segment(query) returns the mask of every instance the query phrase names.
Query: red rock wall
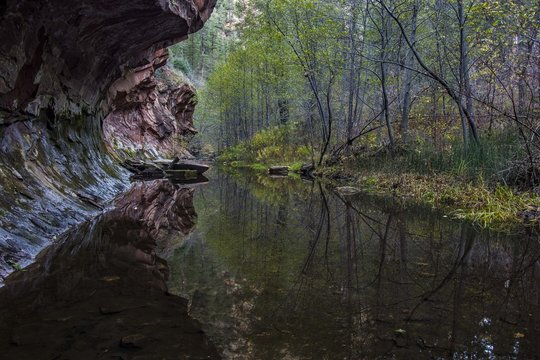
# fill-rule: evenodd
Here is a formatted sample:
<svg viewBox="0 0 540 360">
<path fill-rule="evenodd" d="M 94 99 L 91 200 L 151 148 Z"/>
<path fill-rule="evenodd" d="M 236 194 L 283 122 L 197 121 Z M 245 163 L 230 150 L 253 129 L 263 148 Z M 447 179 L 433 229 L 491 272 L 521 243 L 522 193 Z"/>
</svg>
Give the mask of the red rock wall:
<svg viewBox="0 0 540 360">
<path fill-rule="evenodd" d="M 161 50 L 156 52 L 155 59 L 151 64 L 133 70 L 130 74 L 115 82 L 109 90 L 109 101 L 112 111 L 104 120 L 103 125 L 104 136 L 110 148 L 128 157 L 135 154 L 147 157 L 171 157 L 178 156 L 186 158 L 191 156 L 186 149 L 186 142 L 197 132 L 193 126 L 193 114 L 196 104 L 196 92 L 192 86 L 183 82 L 173 71 L 164 65 L 167 59 L 167 51 Z"/>
<path fill-rule="evenodd" d="M 162 86 L 149 79 L 168 56 L 163 49 L 201 28 L 212 12 L 216 0 L 91 0 L 77 1 L 55 0 L 0 0 L 0 281 L 17 266 L 24 266 L 30 263 L 40 250 L 69 228 L 94 215 L 114 196 L 125 189 L 127 174 L 107 155 L 101 125 L 105 116 L 111 112 L 126 111 L 142 104 L 158 106 L 160 110 L 146 112 L 160 114 L 170 113 L 163 125 L 156 125 L 158 135 L 170 132 L 185 133 L 190 131 L 189 121 L 184 120 L 193 109 L 188 89 L 165 89 L 161 92 Z M 147 95 L 155 100 L 133 100 L 129 96 L 145 94 L 129 91 L 141 84 L 151 86 Z"/>
</svg>

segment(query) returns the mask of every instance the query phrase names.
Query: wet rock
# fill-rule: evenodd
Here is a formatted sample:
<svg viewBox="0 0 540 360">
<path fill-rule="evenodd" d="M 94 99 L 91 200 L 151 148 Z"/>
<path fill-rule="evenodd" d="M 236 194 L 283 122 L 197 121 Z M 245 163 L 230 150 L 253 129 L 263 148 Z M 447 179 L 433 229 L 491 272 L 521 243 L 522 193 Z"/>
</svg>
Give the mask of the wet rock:
<svg viewBox="0 0 540 360">
<path fill-rule="evenodd" d="M 103 205 L 101 203 L 101 199 L 98 197 L 94 195 L 89 194 L 82 192 L 76 192 L 77 196 L 86 203 L 87 203 L 99 209 L 103 209 Z"/>
<path fill-rule="evenodd" d="M 21 181 L 25 180 L 24 179 L 22 175 L 16 170 L 15 169 L 11 169 L 11 171 L 16 178 Z"/>
<path fill-rule="evenodd" d="M 155 165 L 150 163 L 145 163 L 144 168 L 136 173 L 136 174 L 130 177 L 131 180 L 145 180 L 162 179 L 165 177 L 165 173 L 162 169 Z"/>
<path fill-rule="evenodd" d="M 141 160 L 127 159 L 122 163 L 122 166 L 126 168 L 128 170 L 134 173 L 144 170 L 146 168 L 146 164 Z"/>
<path fill-rule="evenodd" d="M 289 170 L 288 166 L 273 166 L 269 168 L 268 173 L 271 175 L 283 176 L 287 176 L 289 171 Z"/>
<path fill-rule="evenodd" d="M 30 200 L 35 200 L 35 198 L 28 190 L 24 189 L 20 190 L 19 189 L 19 194 Z"/>
<path fill-rule="evenodd" d="M 315 176 L 314 177 L 315 166 L 312 164 L 303 164 L 300 170 L 301 177 L 302 176 L 309 179 L 313 179 Z"/>
</svg>

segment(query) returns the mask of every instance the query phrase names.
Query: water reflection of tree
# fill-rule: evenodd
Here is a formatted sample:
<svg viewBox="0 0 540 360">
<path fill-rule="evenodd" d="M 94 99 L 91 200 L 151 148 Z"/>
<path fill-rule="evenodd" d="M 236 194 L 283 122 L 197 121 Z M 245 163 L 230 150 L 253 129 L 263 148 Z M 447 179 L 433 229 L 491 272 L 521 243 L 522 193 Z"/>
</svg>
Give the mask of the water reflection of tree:
<svg viewBox="0 0 540 360">
<path fill-rule="evenodd" d="M 248 315 L 250 327 L 241 333 L 253 343 L 254 359 L 280 358 L 285 353 L 302 358 L 374 358 L 378 356 L 414 357 L 420 354 L 442 357 L 485 357 L 487 351 L 510 357 L 518 345 L 520 354 L 536 354 L 538 329 L 531 325 L 528 315 L 533 310 L 537 320 L 538 284 L 532 269 L 540 252 L 536 238 L 523 236 L 514 238 L 478 232 L 466 225 L 453 222 L 421 209 L 401 208 L 382 199 L 362 196 L 353 199 L 329 192 L 317 184 L 299 187 L 272 179 L 263 184 L 224 177 L 219 179 L 219 213 L 208 225 L 204 240 L 222 265 L 235 279 L 246 278 L 248 284 L 258 289 L 255 293 L 246 291 L 245 297 L 236 296 L 234 301 L 244 301 L 248 296 L 255 306 Z"/>
<path fill-rule="evenodd" d="M 457 246 L 453 251 L 454 255 L 445 252 L 439 255 L 454 259 L 452 264 L 445 265 L 444 260 L 437 256 L 431 267 L 433 281 L 415 291 L 409 285 L 421 285 L 420 281 L 410 276 L 407 266 L 408 260 L 408 239 L 418 237 L 420 234 L 408 234 L 406 220 L 402 213 L 398 213 L 397 234 L 391 237 L 396 242 L 394 248 L 398 254 L 399 266 L 399 276 L 387 276 L 388 280 L 397 279 L 395 290 L 398 295 L 394 302 L 383 300 L 389 298 L 383 292 L 384 269 L 390 267 L 387 259 L 389 244 L 389 233 L 394 213 L 389 212 L 382 236 L 380 232 L 374 231 L 379 239 L 379 255 L 376 292 L 377 308 L 373 313 L 377 321 L 384 322 L 378 317 L 397 304 L 409 304 L 407 314 L 400 323 L 409 327 L 424 316 L 425 320 L 429 314 L 437 314 L 437 309 L 431 303 L 447 304 L 440 300 L 445 297 L 452 300 L 452 319 L 448 334 L 448 344 L 442 345 L 440 340 L 444 337 L 437 338 L 437 345 L 428 344 L 417 327 L 417 342 L 411 347 L 417 350 L 428 350 L 436 354 L 452 357 L 461 351 L 472 353 L 477 351 L 481 354 L 487 351 L 500 351 L 499 354 L 511 354 L 516 343 L 513 332 L 507 331 L 498 333 L 507 336 L 498 343 L 510 343 L 502 350 L 479 340 L 479 349 L 467 348 L 468 342 L 472 339 L 462 335 L 474 333 L 469 324 L 463 326 L 463 321 L 481 321 L 483 317 L 468 318 L 467 308 L 468 294 L 471 290 L 471 277 L 475 280 L 478 270 L 474 268 L 474 264 L 485 264 L 493 271 L 508 270 L 492 259 L 491 246 L 495 245 L 499 256 L 508 257 L 509 253 L 504 253 L 504 245 L 485 238 L 486 234 L 479 234 L 465 224 L 461 224 Z M 520 249 L 519 242 L 510 243 L 514 252 L 511 258 L 513 267 L 507 274 L 508 278 L 516 277 L 523 280 L 527 278 L 525 264 L 536 264 L 539 254 L 537 245 L 532 255 L 529 246 L 536 243 L 533 238 L 529 238 L 525 247 Z M 503 295 L 491 290 L 498 287 L 500 291 L 502 281 L 498 281 L 476 296 L 485 301 L 492 301 Z M 349 201 L 337 196 L 346 206 L 346 215 L 352 209 L 358 214 L 361 222 L 366 222 L 366 216 Z M 407 344 L 410 339 L 403 339 L 405 332 L 400 332 L 392 339 L 395 347 L 412 348 Z M 511 305 L 507 298 L 496 305 L 508 310 Z M 530 289 L 530 284 L 521 287 L 521 299 L 527 299 L 526 289 Z M 489 252 L 473 259 L 474 253 L 479 249 Z M 350 217 L 346 216 L 346 229 L 350 228 Z M 347 278 L 350 282 L 350 264 L 347 264 Z M 536 331 L 532 331 L 529 338 L 534 338 Z M 349 241 L 351 231 L 347 231 L 347 241 Z M 428 248 L 427 252 L 432 256 L 434 252 Z M 483 237 L 479 245 L 477 237 Z M 429 238 L 435 239 L 433 232 Z M 436 245 L 440 253 L 440 245 Z M 429 245 L 435 244 L 430 240 Z M 442 238 L 441 231 L 438 236 Z"/>
</svg>

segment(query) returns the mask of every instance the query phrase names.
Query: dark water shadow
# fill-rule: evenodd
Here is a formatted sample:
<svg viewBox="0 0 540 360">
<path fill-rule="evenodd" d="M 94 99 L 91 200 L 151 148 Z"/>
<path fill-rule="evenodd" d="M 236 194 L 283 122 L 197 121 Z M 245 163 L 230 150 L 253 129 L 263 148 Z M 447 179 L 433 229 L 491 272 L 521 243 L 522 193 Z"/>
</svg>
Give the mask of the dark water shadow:
<svg viewBox="0 0 540 360">
<path fill-rule="evenodd" d="M 168 293 L 169 266 L 165 260 L 193 229 L 197 215 L 193 206 L 193 189 L 182 188 L 165 180 L 137 184 L 115 203 L 114 207 L 93 221 L 87 222 L 66 234 L 53 245 L 42 252 L 34 264 L 9 276 L 0 292 L 0 358 L 10 359 L 216 359 L 220 357 L 198 323 L 189 316 L 187 300 Z"/>
</svg>

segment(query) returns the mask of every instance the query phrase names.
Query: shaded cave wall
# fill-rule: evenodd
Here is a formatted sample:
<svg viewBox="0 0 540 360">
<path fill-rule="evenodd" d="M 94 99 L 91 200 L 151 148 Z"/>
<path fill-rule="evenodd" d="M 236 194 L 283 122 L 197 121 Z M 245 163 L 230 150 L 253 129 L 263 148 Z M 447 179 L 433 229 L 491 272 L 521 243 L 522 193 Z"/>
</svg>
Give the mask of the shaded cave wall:
<svg viewBox="0 0 540 360">
<path fill-rule="evenodd" d="M 43 247 L 54 241 L 68 228 L 102 211 L 113 197 L 125 189 L 127 174 L 107 155 L 107 147 L 103 139 L 102 124 L 108 115 L 118 109 L 116 101 L 129 93 L 130 86 L 122 87 L 142 68 L 155 67 L 166 52 L 161 50 L 200 29 L 211 13 L 217 0 L 88 0 L 77 2 L 58 0 L 10 0 L 0 2 L 0 106 L 0 280 L 16 268 L 27 265 Z"/>
<path fill-rule="evenodd" d="M 71 114 L 80 113 L 85 109 L 91 113 L 101 110 L 106 114 L 109 107 L 106 95 L 111 84 L 121 78 L 128 75 L 132 70 L 153 62 L 157 51 L 186 38 L 188 34 L 199 30 L 210 15 L 216 0 L 90 0 L 75 2 L 60 0 L 9 0 L 1 9 L 0 46 L 0 106 L 2 113 L 0 123 L 8 123 L 26 119 L 29 115 L 38 116 L 41 110 L 48 109 L 55 114 L 67 113 Z"/>
</svg>

